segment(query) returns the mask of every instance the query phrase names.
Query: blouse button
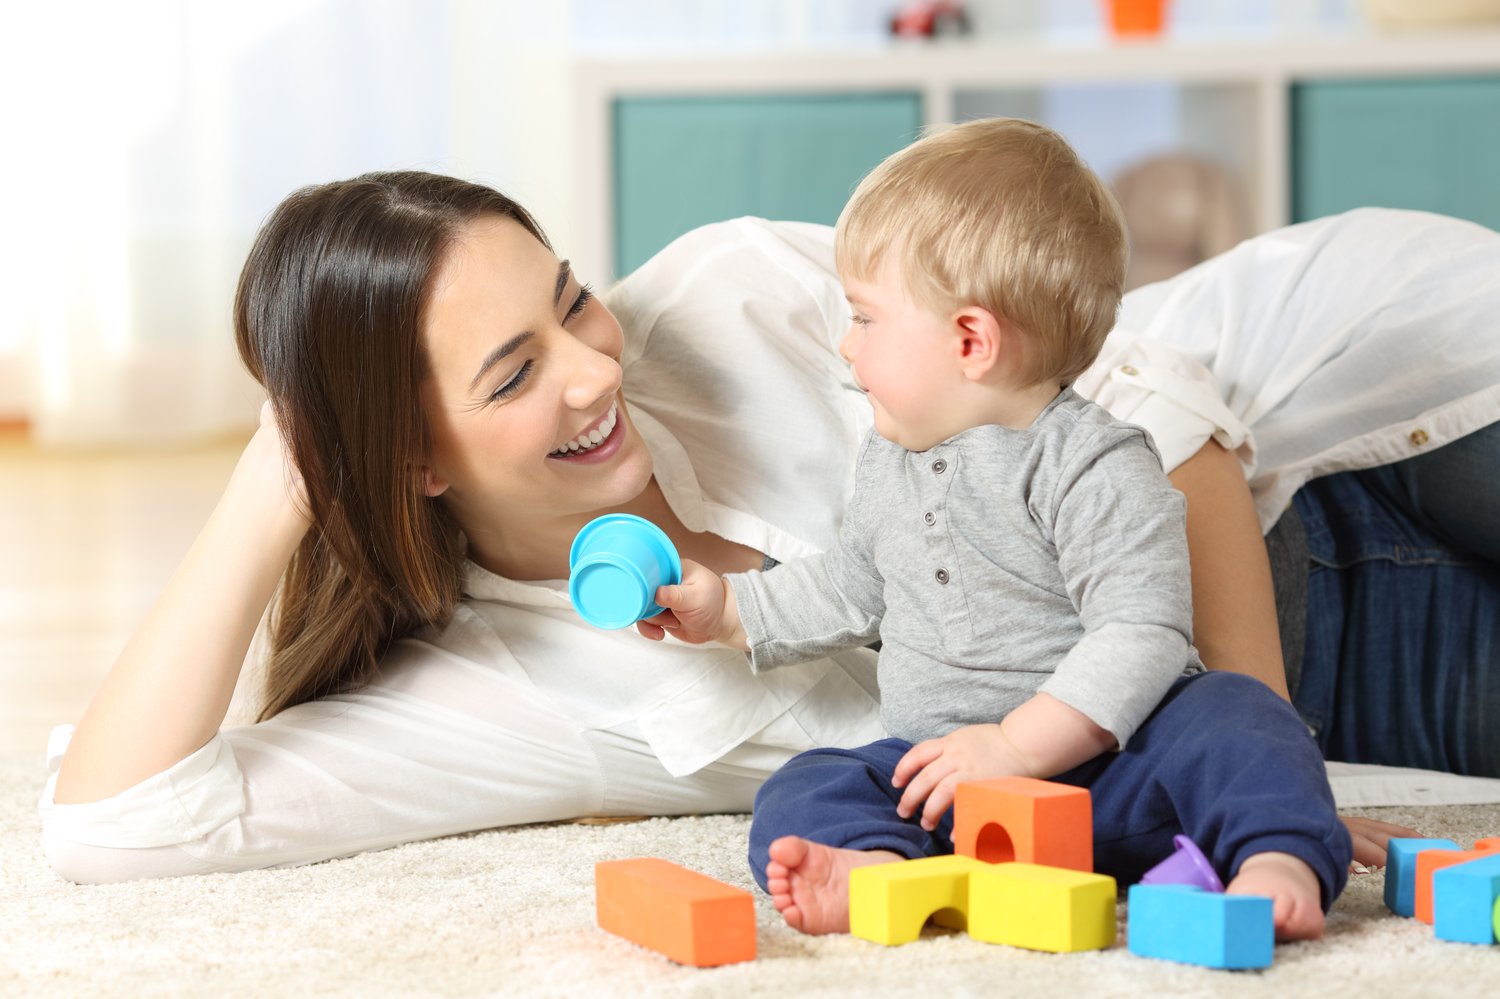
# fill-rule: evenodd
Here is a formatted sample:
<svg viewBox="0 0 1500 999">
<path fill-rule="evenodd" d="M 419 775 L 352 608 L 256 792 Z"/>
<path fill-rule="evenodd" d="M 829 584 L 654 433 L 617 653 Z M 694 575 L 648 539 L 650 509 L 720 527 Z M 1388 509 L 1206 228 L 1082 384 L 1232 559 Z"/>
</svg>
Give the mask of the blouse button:
<svg viewBox="0 0 1500 999">
<path fill-rule="evenodd" d="M 946 585 L 949 581 L 949 572 L 944 568 L 940 568 L 936 570 L 935 575 L 936 580 L 941 584 Z"/>
<path fill-rule="evenodd" d="M 1412 446 L 1418 448 L 1422 447 L 1428 443 L 1430 438 L 1427 432 L 1422 429 L 1416 429 L 1411 432 L 1409 436 L 1409 440 Z"/>
<path fill-rule="evenodd" d="M 1137 368 L 1131 365 L 1126 364 L 1121 366 L 1119 370 L 1123 374 L 1129 376 L 1134 376 L 1140 374 Z"/>
<path fill-rule="evenodd" d="M 947 469 L 947 463 L 944 459 L 940 458 L 934 461 L 931 467 L 933 472 L 940 475 Z"/>
<path fill-rule="evenodd" d="M 934 525 L 936 521 L 936 517 L 934 513 L 930 511 L 923 514 L 923 519 L 926 524 L 930 526 Z"/>
</svg>

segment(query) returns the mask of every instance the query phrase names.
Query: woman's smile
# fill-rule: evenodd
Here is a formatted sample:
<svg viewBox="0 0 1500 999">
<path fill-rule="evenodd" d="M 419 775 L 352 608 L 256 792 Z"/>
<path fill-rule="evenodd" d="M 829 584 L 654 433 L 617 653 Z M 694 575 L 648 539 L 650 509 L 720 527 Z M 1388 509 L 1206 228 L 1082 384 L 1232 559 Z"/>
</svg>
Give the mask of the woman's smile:
<svg viewBox="0 0 1500 999">
<path fill-rule="evenodd" d="M 626 433 L 625 422 L 620 419 L 619 404 L 617 399 L 600 420 L 576 437 L 548 454 L 548 458 L 575 463 L 592 463 L 606 460 L 618 451 Z"/>
</svg>

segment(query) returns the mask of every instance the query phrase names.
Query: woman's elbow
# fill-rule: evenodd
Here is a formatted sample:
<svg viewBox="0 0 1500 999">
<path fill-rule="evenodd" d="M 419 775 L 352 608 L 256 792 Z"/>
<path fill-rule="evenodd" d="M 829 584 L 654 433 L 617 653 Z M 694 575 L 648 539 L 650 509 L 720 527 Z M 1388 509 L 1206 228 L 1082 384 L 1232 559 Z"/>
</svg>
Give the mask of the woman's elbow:
<svg viewBox="0 0 1500 999">
<path fill-rule="evenodd" d="M 49 865 L 61 879 L 77 884 L 104 884 L 206 873 L 214 869 L 179 846 L 136 848 L 103 847 L 74 841 L 49 833 L 44 829 L 41 839 L 43 852 Z"/>
</svg>

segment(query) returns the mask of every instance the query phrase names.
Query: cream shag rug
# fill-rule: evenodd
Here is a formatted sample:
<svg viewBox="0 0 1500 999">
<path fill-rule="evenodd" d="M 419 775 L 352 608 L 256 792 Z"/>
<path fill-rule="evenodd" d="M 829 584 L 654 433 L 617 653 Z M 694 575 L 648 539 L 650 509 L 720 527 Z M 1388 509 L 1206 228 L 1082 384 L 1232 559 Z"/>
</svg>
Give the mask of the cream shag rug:
<svg viewBox="0 0 1500 999">
<path fill-rule="evenodd" d="M 598 860 L 657 855 L 747 889 L 752 886 L 744 860 L 747 816 L 712 816 L 609 825 L 565 824 L 502 830 L 421 843 L 302 868 L 87 887 L 64 884 L 47 868 L 38 846 L 34 803 L 42 777 L 39 760 L 0 761 L 0 996 L 515 996 L 1039 996 L 1100 997 L 1123 996 L 1494 996 L 1500 976 L 1500 948 L 1436 941 L 1429 926 L 1391 915 L 1382 904 L 1383 875 L 1356 876 L 1333 910 L 1324 940 L 1276 948 L 1274 966 L 1261 972 L 1222 972 L 1137 958 L 1124 949 L 1124 906 L 1118 944 L 1108 951 L 1056 956 L 979 943 L 962 934 L 929 929 L 915 944 L 890 949 L 850 937 L 806 937 L 787 929 L 757 891 L 759 957 L 755 962 L 704 970 L 679 966 L 594 927 L 593 865 Z M 1360 809 L 1463 844 L 1500 832 L 1500 805 Z"/>
</svg>

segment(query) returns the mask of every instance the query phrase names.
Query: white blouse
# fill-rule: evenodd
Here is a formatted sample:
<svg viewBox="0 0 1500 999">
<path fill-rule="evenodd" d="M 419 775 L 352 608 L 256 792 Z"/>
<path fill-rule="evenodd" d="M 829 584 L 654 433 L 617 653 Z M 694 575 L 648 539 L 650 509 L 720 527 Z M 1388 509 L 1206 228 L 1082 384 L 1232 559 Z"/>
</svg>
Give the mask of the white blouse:
<svg viewBox="0 0 1500 999">
<path fill-rule="evenodd" d="M 1425 453 L 1500 419 L 1500 234 L 1474 223 L 1415 211 L 1361 209 L 1261 235 L 1175 278 L 1127 294 L 1107 351 L 1077 386 L 1120 417 L 1144 425 L 1155 435 L 1169 468 L 1195 451 L 1211 432 L 1227 445 L 1239 445 L 1264 530 L 1269 530 L 1301 484 L 1312 478 L 1343 470 L 1378 466 Z"/>
<path fill-rule="evenodd" d="M 469 566 L 464 599 L 452 624 L 395 643 L 375 683 L 357 692 L 293 707 L 266 723 L 225 729 L 189 758 L 110 799 L 88 804 L 54 804 L 55 771 L 71 730 L 59 728 L 48 751 L 53 771 L 40 803 L 45 845 L 58 869 L 79 881 L 296 864 L 449 833 L 583 815 L 746 810 L 759 782 L 793 752 L 815 745 L 854 745 L 880 738 L 871 655 L 864 650 L 756 676 L 737 652 L 646 641 L 631 630 L 608 632 L 586 626 L 571 609 L 563 582 L 524 584 Z M 1500 236 L 1473 225 L 1410 212 L 1361 211 L 1262 236 L 1177 278 L 1131 294 L 1100 360 L 1076 385 L 1117 415 L 1150 429 L 1170 469 L 1212 437 L 1240 453 L 1267 528 L 1303 480 L 1335 469 L 1372 465 L 1431 448 L 1500 418 Z M 625 330 L 625 392 L 667 498 L 689 530 L 707 530 L 785 561 L 833 544 L 870 410 L 837 353 L 848 313 L 833 267 L 830 228 L 743 218 L 695 230 L 668 247 L 606 295 Z"/>
</svg>

